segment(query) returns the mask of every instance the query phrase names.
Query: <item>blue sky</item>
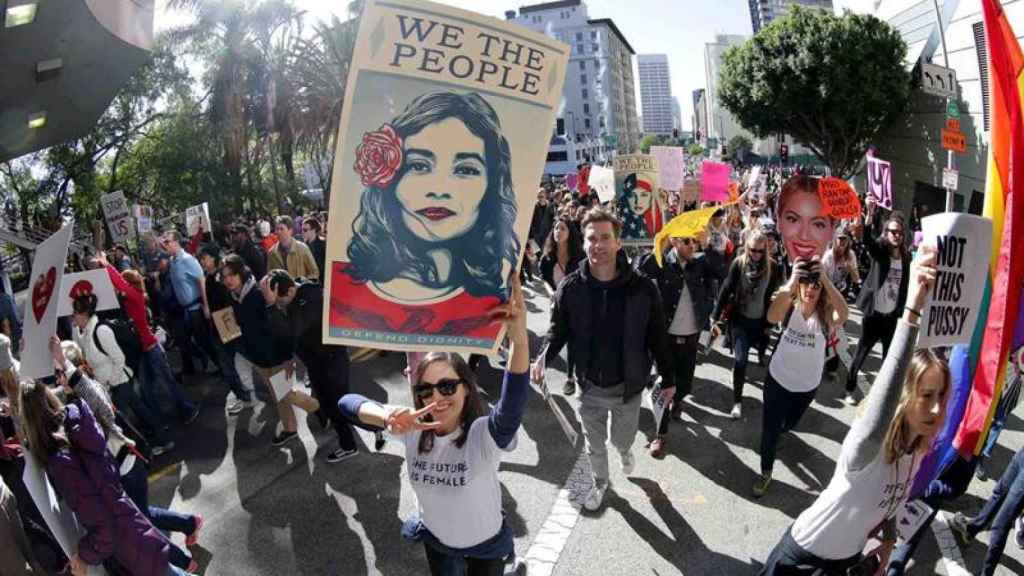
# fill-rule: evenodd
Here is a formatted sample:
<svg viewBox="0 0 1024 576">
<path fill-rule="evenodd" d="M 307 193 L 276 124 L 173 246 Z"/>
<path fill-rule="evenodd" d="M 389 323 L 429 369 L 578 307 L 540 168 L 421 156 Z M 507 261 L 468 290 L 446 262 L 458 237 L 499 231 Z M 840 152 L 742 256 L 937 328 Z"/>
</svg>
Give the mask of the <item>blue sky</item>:
<svg viewBox="0 0 1024 576">
<path fill-rule="evenodd" d="M 653 53 L 668 54 L 673 94 L 680 102 L 684 129 L 690 129 L 692 112 L 692 91 L 705 86 L 704 73 L 704 44 L 713 40 L 715 34 L 739 34 L 750 35 L 752 30 L 747 0 L 585 0 L 591 18 L 611 18 L 638 54 Z M 506 0 L 438 0 L 443 3 L 504 19 L 504 12 L 537 2 L 510 2 Z M 308 11 L 311 17 L 325 19 L 333 12 L 343 13 L 349 0 L 294 0 L 295 4 Z M 185 16 L 168 13 L 164 8 L 165 0 L 159 0 L 155 27 L 158 31 L 182 22 Z"/>
</svg>

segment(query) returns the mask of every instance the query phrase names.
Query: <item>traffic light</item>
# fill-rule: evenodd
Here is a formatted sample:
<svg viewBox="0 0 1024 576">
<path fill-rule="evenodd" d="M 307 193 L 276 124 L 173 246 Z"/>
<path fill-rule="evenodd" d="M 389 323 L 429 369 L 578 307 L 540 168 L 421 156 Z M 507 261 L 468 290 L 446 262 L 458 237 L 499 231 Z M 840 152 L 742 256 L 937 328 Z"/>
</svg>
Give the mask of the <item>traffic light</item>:
<svg viewBox="0 0 1024 576">
<path fill-rule="evenodd" d="M 788 162 L 789 151 L 788 144 L 784 143 L 780 145 L 780 158 L 782 162 Z"/>
</svg>

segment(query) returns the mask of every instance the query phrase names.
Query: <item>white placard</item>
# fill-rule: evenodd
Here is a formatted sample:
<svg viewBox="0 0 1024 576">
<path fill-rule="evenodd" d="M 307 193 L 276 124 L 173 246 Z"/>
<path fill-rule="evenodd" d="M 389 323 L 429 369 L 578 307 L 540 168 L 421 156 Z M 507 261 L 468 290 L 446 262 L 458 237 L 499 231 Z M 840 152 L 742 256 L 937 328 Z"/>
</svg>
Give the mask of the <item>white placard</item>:
<svg viewBox="0 0 1024 576">
<path fill-rule="evenodd" d="M 663 388 L 660 377 L 655 385 L 654 385 L 649 394 L 649 399 L 654 417 L 654 430 L 660 430 L 661 424 L 674 394 L 676 388 Z"/>
<path fill-rule="evenodd" d="M 891 210 L 893 201 L 892 196 L 892 172 L 890 162 L 885 161 L 872 156 L 867 156 L 867 171 L 868 191 L 878 204 L 884 208 Z"/>
<path fill-rule="evenodd" d="M 596 192 L 601 202 L 608 202 L 615 198 L 615 178 L 613 169 L 595 165 L 591 166 L 588 182 L 588 186 Z"/>
<path fill-rule="evenodd" d="M 86 282 L 92 287 L 90 291 L 96 295 L 98 300 L 97 311 L 104 311 L 120 308 L 113 285 L 106 269 L 98 269 L 84 272 L 68 274 L 64 275 L 60 293 L 58 316 L 68 316 L 72 314 L 72 298 L 71 293 L 80 282 Z"/>
<path fill-rule="evenodd" d="M 53 361 L 49 349 L 50 338 L 56 333 L 56 327 L 59 295 L 62 288 L 63 275 L 69 244 L 73 229 L 73 223 L 69 223 L 38 246 L 34 256 L 30 278 L 28 301 L 26 303 L 24 318 L 24 350 L 22 354 L 20 376 L 25 379 L 45 378 L 53 375 L 54 369 Z"/>
<path fill-rule="evenodd" d="M 943 188 L 950 190 L 957 190 L 959 186 L 959 174 L 957 170 L 947 168 L 943 168 Z"/>
<path fill-rule="evenodd" d="M 762 166 L 756 165 L 752 168 L 748 177 L 747 188 L 752 189 L 758 186 L 762 170 Z"/>
<path fill-rule="evenodd" d="M 46 473 L 38 464 L 32 454 L 25 454 L 24 463 L 23 480 L 26 488 L 47 525 L 65 554 L 70 557 L 77 553 L 79 539 L 83 533 L 73 512 L 59 500 L 53 487 L 50 482 Z"/>
<path fill-rule="evenodd" d="M 948 212 L 922 218 L 922 243 L 937 246 L 937 278 L 922 313 L 918 346 L 926 348 L 969 343 L 977 320 L 987 276 L 991 250 L 992 224 L 989 219 L 973 215 Z"/>
<path fill-rule="evenodd" d="M 924 525 L 926 521 L 932 517 L 933 509 L 921 500 L 915 500 L 907 502 L 897 515 L 896 527 L 899 540 L 905 542 L 910 540 Z"/>
<path fill-rule="evenodd" d="M 209 213 L 208 203 L 205 202 L 200 205 L 189 207 L 186 211 L 186 227 L 189 237 L 195 236 L 201 225 L 204 232 L 210 232 L 212 229 Z"/>
<path fill-rule="evenodd" d="M 133 235 L 132 217 L 124 194 L 120 190 L 112 193 L 101 196 L 101 204 L 103 212 L 111 234 L 112 240 L 116 243 L 121 243 L 131 239 Z"/>
<path fill-rule="evenodd" d="M 139 234 L 145 234 L 153 231 L 152 207 L 143 205 L 134 205 L 134 211 Z"/>
</svg>

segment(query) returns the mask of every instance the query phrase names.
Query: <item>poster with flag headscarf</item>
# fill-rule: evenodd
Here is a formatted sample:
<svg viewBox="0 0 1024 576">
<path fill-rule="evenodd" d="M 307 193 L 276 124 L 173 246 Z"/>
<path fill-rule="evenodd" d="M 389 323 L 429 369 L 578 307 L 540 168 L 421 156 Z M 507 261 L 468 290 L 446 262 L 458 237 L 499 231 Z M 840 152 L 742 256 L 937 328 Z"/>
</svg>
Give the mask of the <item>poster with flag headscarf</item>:
<svg viewBox="0 0 1024 576">
<path fill-rule="evenodd" d="M 616 208 L 623 223 L 622 238 L 624 243 L 638 245 L 652 244 L 654 238 L 666 221 L 665 214 L 667 210 L 668 197 L 662 198 L 660 192 L 659 169 L 658 160 L 654 155 L 618 155 L 613 161 L 613 168 L 615 176 Z"/>
<path fill-rule="evenodd" d="M 570 46 L 510 22 L 422 0 L 368 0 L 363 7 L 347 83 L 332 175 L 327 238 L 323 339 L 325 343 L 407 351 L 441 350 L 486 353 L 497 350 L 504 329 L 488 313 L 508 299 L 508 275 L 519 268 L 557 110 L 560 105 Z"/>
</svg>

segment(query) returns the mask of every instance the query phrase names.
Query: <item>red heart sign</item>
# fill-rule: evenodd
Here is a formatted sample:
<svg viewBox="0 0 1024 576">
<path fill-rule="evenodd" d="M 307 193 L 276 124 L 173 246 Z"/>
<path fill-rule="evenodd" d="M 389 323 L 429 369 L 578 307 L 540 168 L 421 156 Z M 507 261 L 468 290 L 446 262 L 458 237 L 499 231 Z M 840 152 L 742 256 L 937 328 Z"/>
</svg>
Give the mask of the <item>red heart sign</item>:
<svg viewBox="0 0 1024 576">
<path fill-rule="evenodd" d="M 33 284 L 32 293 L 32 307 L 37 323 L 41 323 L 42 318 L 48 307 L 49 303 L 54 291 L 56 276 L 56 271 L 55 267 L 51 267 L 45 275 L 40 275 Z"/>
</svg>

